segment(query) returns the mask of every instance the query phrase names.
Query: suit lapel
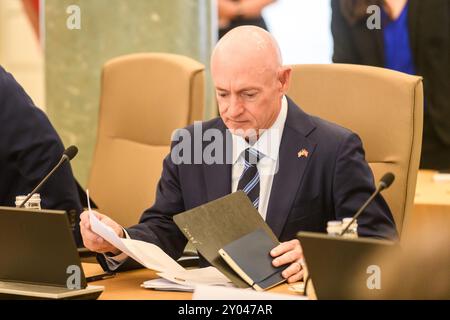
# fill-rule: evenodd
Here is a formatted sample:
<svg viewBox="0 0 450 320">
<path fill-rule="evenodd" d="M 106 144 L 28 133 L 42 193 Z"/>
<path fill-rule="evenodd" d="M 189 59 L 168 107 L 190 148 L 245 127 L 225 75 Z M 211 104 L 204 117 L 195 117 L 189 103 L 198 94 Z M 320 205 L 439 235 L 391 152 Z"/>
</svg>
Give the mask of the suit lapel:
<svg viewBox="0 0 450 320">
<path fill-rule="evenodd" d="M 315 126 L 308 115 L 302 111 L 288 98 L 288 113 L 279 152 L 279 166 L 278 171 L 274 177 L 267 212 L 266 221 L 277 237 L 280 237 L 287 218 L 292 208 L 293 203 L 302 181 L 305 171 L 315 149 L 316 144 L 307 137 L 315 128 Z M 223 164 L 218 164 L 204 165 L 203 168 L 206 186 L 207 198 L 208 202 L 230 194 L 231 190 L 232 169 L 231 158 Z M 224 155 L 231 157 L 232 153 L 232 143 L 224 143 Z M 218 127 L 225 136 L 230 135 L 222 121 Z M 298 153 L 303 149 L 307 150 L 308 155 L 299 157 Z M 231 142 L 231 137 L 226 141 Z"/>
<path fill-rule="evenodd" d="M 302 181 L 305 171 L 315 149 L 316 144 L 308 139 L 307 136 L 315 127 L 308 115 L 302 111 L 289 99 L 288 113 L 279 152 L 279 164 L 278 171 L 274 177 L 267 212 L 266 221 L 278 238 L 279 238 L 285 224 Z M 299 156 L 299 152 L 304 149 L 307 153 Z"/>
</svg>

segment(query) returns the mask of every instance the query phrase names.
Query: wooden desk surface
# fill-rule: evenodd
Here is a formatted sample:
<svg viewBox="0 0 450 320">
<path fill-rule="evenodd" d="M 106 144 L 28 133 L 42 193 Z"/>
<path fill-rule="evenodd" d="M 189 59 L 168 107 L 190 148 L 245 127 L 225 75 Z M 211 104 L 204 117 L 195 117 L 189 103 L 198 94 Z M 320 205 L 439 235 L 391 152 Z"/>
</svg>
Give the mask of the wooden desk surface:
<svg viewBox="0 0 450 320">
<path fill-rule="evenodd" d="M 420 170 L 418 174 L 414 206 L 411 218 L 407 229 L 412 231 L 424 225 L 432 223 L 436 223 L 436 221 L 448 221 L 448 217 L 450 217 L 450 182 L 437 182 L 432 179 L 436 172 L 429 170 Z"/>
<path fill-rule="evenodd" d="M 446 206 L 450 206 L 450 182 L 436 182 L 432 179 L 436 172 L 429 170 L 420 170 L 418 174 L 416 191 L 415 198 L 415 205 L 427 205 Z"/>
<path fill-rule="evenodd" d="M 193 294 L 188 292 L 160 291 L 145 289 L 139 286 L 145 281 L 157 278 L 156 272 L 146 269 L 140 269 L 117 274 L 115 277 L 90 283 L 88 284 L 95 285 L 104 286 L 105 290 L 100 297 L 99 300 L 191 300 Z M 86 276 L 102 273 L 102 269 L 98 264 L 92 263 L 83 263 L 83 268 L 85 272 Z M 288 289 L 289 285 L 283 284 L 268 291 L 272 293 L 291 294 L 297 294 Z"/>
</svg>

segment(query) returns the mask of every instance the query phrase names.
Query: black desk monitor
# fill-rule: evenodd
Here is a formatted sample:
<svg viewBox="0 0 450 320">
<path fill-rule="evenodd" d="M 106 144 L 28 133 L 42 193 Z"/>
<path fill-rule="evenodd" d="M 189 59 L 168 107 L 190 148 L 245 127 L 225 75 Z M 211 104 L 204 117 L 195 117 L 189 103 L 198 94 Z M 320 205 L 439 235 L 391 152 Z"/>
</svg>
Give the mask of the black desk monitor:
<svg viewBox="0 0 450 320">
<path fill-rule="evenodd" d="M 389 250 L 397 250 L 398 246 L 394 242 L 365 238 L 351 239 L 340 237 L 329 236 L 325 234 L 306 232 L 300 232 L 296 235 L 301 244 L 309 275 L 313 283 L 316 295 L 318 299 L 357 299 L 361 298 L 378 299 L 383 297 L 383 271 L 386 261 L 381 261 L 378 257 L 377 253 Z M 376 280 L 374 277 L 380 277 Z"/>
<path fill-rule="evenodd" d="M 32 210 L 4 207 L 0 207 L 0 252 L 2 256 L 0 260 L 0 294 L 8 294 L 27 295 L 23 291 L 31 290 L 28 296 L 40 298 L 67 298 L 71 296 L 79 296 L 88 291 L 86 280 L 67 217 L 64 211 L 42 210 Z M 41 290 L 48 292 L 42 295 L 38 295 Z M 49 292 L 58 295 L 48 295 Z M 21 288 L 15 291 L 14 287 Z"/>
</svg>

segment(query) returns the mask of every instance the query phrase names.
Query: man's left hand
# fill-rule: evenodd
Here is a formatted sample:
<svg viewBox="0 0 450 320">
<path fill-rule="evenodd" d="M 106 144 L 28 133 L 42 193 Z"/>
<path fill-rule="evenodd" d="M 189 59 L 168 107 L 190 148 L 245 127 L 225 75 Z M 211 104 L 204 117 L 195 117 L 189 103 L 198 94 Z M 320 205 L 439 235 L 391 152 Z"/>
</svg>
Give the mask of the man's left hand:
<svg viewBox="0 0 450 320">
<path fill-rule="evenodd" d="M 278 267 L 284 265 L 289 264 L 291 265 L 282 272 L 282 276 L 287 279 L 288 283 L 293 283 L 299 281 L 303 278 L 304 273 L 303 266 L 303 254 L 302 249 L 298 240 L 293 240 L 282 243 L 270 251 L 271 256 L 275 258 L 273 261 L 273 266 Z"/>
</svg>

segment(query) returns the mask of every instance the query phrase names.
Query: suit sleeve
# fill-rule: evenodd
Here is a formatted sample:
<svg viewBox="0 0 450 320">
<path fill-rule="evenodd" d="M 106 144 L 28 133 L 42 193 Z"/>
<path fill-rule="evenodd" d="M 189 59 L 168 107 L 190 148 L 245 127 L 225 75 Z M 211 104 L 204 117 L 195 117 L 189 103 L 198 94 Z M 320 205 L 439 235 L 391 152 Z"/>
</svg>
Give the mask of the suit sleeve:
<svg viewBox="0 0 450 320">
<path fill-rule="evenodd" d="M 342 143 L 339 149 L 335 167 L 333 187 L 334 191 L 334 198 L 336 217 L 340 219 L 353 216 L 375 190 L 374 178 L 372 172 L 365 159 L 365 155 L 360 138 L 355 134 L 349 134 Z M 382 196 L 379 194 L 360 216 L 357 221 L 358 225 L 358 232 L 359 236 L 396 240 L 398 237 L 393 216 L 387 204 Z"/>
<path fill-rule="evenodd" d="M 346 63 L 355 64 L 359 63 L 357 53 L 353 41 L 350 27 L 348 23 L 343 15 L 341 11 L 340 4 L 340 0 L 331 0 L 332 15 L 331 26 L 331 30 L 333 38 L 334 43 L 334 47 L 332 59 L 333 63 Z"/>
</svg>

